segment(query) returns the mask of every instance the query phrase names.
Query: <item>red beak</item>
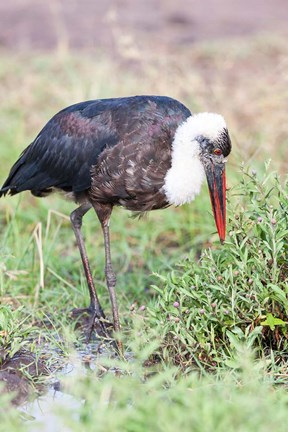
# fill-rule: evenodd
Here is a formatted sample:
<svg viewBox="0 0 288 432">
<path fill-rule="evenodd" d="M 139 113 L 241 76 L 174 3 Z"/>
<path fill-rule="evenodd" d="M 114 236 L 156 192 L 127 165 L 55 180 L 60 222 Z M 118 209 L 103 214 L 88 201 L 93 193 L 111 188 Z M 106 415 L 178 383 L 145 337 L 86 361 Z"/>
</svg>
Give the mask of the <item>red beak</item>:
<svg viewBox="0 0 288 432">
<path fill-rule="evenodd" d="M 214 216 L 217 229 L 221 243 L 223 243 L 225 239 L 226 227 L 226 184 L 225 165 L 222 163 L 213 164 L 211 161 L 205 168 L 211 201 Z"/>
</svg>

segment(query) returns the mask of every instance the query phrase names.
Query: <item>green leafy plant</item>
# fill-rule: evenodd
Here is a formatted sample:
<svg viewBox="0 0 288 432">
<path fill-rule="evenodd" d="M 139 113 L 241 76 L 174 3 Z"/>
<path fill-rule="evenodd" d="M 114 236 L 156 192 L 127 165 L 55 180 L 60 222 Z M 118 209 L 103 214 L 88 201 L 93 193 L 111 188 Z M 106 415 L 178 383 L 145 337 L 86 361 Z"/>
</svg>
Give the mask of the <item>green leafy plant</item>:
<svg viewBox="0 0 288 432">
<path fill-rule="evenodd" d="M 190 258 L 179 264 L 179 270 L 173 271 L 167 276 L 159 276 L 162 281 L 162 287 L 155 287 L 158 293 L 158 302 L 149 309 L 156 323 L 161 322 L 161 331 L 165 337 L 162 352 L 165 358 L 174 358 L 176 363 L 188 368 L 196 364 L 202 367 L 214 367 L 219 364 L 224 364 L 229 354 L 237 342 L 246 341 L 264 355 L 273 350 L 280 360 L 285 360 L 288 347 L 287 319 L 288 309 L 288 204 L 287 183 L 283 185 L 275 174 L 269 174 L 268 169 L 263 177 L 244 169 L 240 183 L 229 192 L 229 212 L 228 219 L 229 235 L 224 247 L 204 250 L 199 263 Z"/>
</svg>

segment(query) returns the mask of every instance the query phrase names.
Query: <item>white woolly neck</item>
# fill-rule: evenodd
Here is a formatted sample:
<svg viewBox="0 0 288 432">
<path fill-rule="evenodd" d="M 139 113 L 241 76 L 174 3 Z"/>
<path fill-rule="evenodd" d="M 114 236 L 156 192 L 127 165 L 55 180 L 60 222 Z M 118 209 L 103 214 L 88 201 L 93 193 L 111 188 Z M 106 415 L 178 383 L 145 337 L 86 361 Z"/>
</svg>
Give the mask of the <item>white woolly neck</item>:
<svg viewBox="0 0 288 432">
<path fill-rule="evenodd" d="M 203 181 L 205 177 L 205 173 L 203 165 L 200 159 L 200 146 L 196 138 L 200 136 L 204 136 L 210 140 L 216 140 L 226 126 L 224 118 L 220 115 L 212 113 L 201 113 L 189 117 L 177 128 L 172 145 L 172 156 L 171 167 L 166 174 L 163 189 L 169 203 L 178 206 L 193 201 L 200 192 Z"/>
</svg>

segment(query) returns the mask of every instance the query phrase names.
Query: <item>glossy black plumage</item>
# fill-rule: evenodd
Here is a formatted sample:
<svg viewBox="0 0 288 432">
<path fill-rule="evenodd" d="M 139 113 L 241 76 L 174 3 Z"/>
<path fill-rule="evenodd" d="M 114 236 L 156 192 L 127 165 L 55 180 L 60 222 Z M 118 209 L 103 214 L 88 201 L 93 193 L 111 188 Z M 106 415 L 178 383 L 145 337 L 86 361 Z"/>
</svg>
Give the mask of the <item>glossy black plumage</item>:
<svg viewBox="0 0 288 432">
<path fill-rule="evenodd" d="M 107 152 L 109 157 L 109 149 L 117 146 L 118 150 L 111 153 L 119 156 L 109 160 L 110 166 L 110 172 L 117 169 L 119 164 L 127 152 L 135 156 L 135 152 L 141 152 L 141 146 L 145 151 L 145 158 L 141 162 L 149 164 L 149 151 L 152 159 L 156 147 L 161 152 L 160 146 L 166 143 L 167 151 L 169 151 L 175 130 L 191 113 L 186 107 L 176 100 L 167 97 L 149 96 L 136 96 L 132 97 L 89 101 L 73 105 L 61 111 L 50 120 L 38 135 L 32 144 L 26 148 L 12 168 L 8 177 L 0 191 L 0 196 L 8 192 L 12 195 L 25 190 L 30 190 L 35 196 L 44 196 L 55 188 L 74 193 L 75 199 L 80 200 L 81 194 L 91 188 L 91 167 L 95 166 L 93 173 L 97 176 L 101 170 L 97 170 L 97 163 L 100 158 L 103 167 L 103 160 L 102 153 Z M 131 198 L 118 182 L 118 192 L 122 187 L 122 195 L 119 196 L 120 204 Z M 99 191 L 105 182 L 104 178 L 102 185 L 96 179 L 94 196 L 103 201 L 99 195 Z M 118 203 L 115 196 L 110 196 L 112 205 Z"/>
</svg>

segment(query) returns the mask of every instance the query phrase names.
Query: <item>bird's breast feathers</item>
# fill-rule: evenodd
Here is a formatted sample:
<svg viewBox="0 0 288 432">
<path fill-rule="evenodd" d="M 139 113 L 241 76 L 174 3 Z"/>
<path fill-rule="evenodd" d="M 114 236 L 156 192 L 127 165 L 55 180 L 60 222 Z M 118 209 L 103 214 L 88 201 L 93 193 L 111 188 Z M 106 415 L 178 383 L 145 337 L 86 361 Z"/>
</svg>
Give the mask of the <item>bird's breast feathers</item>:
<svg viewBox="0 0 288 432">
<path fill-rule="evenodd" d="M 121 205 L 130 210 L 137 211 L 148 211 L 153 209 L 166 207 L 168 203 L 163 190 L 165 176 L 171 165 L 171 145 L 164 141 L 158 146 L 145 141 L 139 142 L 136 146 L 134 142 L 122 144 L 121 142 L 112 148 L 108 148 L 103 151 L 98 160 L 96 165 L 92 167 L 91 174 L 92 179 L 91 192 L 92 199 L 103 202 L 106 201 Z"/>
<path fill-rule="evenodd" d="M 158 208 L 162 208 L 172 204 L 179 205 L 192 201 L 200 191 L 205 175 L 204 168 L 199 156 L 200 150 L 198 142 L 185 133 L 185 128 L 179 127 L 171 139 L 163 139 L 158 142 L 147 140 L 139 141 L 136 145 L 133 140 L 119 143 L 113 147 L 105 149 L 99 157 L 97 163 L 91 170 L 92 177 L 91 198 L 100 201 L 106 201 L 122 205 L 130 210 L 141 211 L 147 211 Z"/>
</svg>

